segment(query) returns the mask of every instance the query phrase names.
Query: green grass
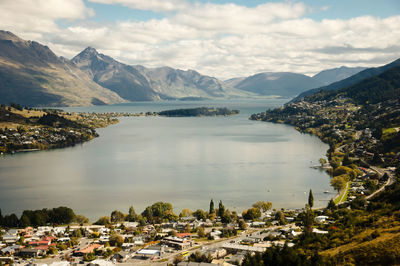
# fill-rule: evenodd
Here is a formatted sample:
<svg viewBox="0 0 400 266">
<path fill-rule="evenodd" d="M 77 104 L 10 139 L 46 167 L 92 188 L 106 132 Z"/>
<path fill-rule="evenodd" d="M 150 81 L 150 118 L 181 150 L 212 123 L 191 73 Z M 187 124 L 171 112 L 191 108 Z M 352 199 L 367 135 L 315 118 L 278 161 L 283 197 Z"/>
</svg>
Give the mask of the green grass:
<svg viewBox="0 0 400 266">
<path fill-rule="evenodd" d="M 349 184 L 348 187 L 346 183 L 347 189 L 342 189 L 340 192 L 339 196 L 334 199 L 334 202 L 336 205 L 340 203 L 340 198 L 341 200 L 343 196 L 343 198 L 342 202 L 345 202 L 347 199 L 349 193 L 350 187 L 350 182 L 347 183 Z"/>
<path fill-rule="evenodd" d="M 395 128 L 386 128 L 388 129 L 383 129 L 382 132 L 382 138 L 380 139 L 384 140 L 388 140 L 396 136 L 397 134 L 397 132 Z"/>
</svg>

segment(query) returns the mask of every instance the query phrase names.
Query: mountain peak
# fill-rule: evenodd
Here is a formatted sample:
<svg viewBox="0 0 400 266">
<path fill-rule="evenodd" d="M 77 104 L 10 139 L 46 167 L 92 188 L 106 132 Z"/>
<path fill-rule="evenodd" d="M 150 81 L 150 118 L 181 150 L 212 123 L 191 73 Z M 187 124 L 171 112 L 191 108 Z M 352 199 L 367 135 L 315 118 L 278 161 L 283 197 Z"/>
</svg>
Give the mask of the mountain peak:
<svg viewBox="0 0 400 266">
<path fill-rule="evenodd" d="M 81 53 L 82 54 L 98 55 L 99 54 L 95 48 L 88 46 L 88 47 L 84 49 Z"/>
<path fill-rule="evenodd" d="M 0 40 L 6 40 L 18 42 L 24 42 L 24 40 L 23 40 L 11 32 L 2 30 L 0 30 Z"/>
</svg>

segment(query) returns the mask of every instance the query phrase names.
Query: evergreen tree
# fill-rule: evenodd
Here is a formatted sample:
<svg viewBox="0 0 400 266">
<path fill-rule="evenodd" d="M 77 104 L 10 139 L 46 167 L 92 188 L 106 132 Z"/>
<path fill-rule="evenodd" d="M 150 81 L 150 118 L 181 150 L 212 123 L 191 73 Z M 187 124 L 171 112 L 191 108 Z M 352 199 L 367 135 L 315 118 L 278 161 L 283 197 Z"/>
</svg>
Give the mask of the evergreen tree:
<svg viewBox="0 0 400 266">
<path fill-rule="evenodd" d="M 132 205 L 129 209 L 127 219 L 128 221 L 133 222 L 137 220 L 137 215 Z"/>
<path fill-rule="evenodd" d="M 331 199 L 328 204 L 327 207 L 329 210 L 333 210 L 337 207 L 336 206 L 334 202 L 333 199 Z"/>
<path fill-rule="evenodd" d="M 209 214 L 215 213 L 214 212 L 214 203 L 212 198 L 210 202 Z"/>
<path fill-rule="evenodd" d="M 311 210 L 311 207 L 312 209 L 314 203 L 314 199 L 313 194 L 311 189 L 310 188 L 308 200 L 308 204 Z"/>
<path fill-rule="evenodd" d="M 225 208 L 222 202 L 222 200 L 220 200 L 219 204 L 218 215 L 222 218 L 225 212 Z"/>
</svg>

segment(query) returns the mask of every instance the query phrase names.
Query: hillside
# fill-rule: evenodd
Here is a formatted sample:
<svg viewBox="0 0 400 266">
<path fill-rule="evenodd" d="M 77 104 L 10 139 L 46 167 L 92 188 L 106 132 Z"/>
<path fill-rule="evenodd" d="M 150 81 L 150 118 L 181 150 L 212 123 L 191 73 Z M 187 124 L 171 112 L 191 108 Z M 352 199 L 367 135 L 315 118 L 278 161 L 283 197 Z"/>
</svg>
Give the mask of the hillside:
<svg viewBox="0 0 400 266">
<path fill-rule="evenodd" d="M 335 82 L 345 79 L 362 71 L 366 69 L 365 67 L 347 67 L 343 66 L 339 68 L 335 68 L 321 71 L 312 77 L 314 80 L 318 81 L 324 85 L 328 85 Z"/>
<path fill-rule="evenodd" d="M 224 81 L 224 83 L 227 87 L 231 87 L 245 91 L 252 92 L 259 95 L 270 96 L 272 95 L 286 97 L 293 97 L 307 90 L 325 85 L 344 79 L 365 69 L 366 68 L 359 67 L 351 68 L 342 66 L 344 67 L 329 69 L 320 72 L 312 77 L 306 75 L 287 72 L 270 72 L 260 73 L 247 77 L 232 78 Z"/>
<path fill-rule="evenodd" d="M 130 101 L 146 101 L 159 100 L 160 96 L 153 91 L 146 77 L 145 77 L 135 68 L 121 63 L 108 56 L 98 53 L 94 48 L 88 47 L 71 60 L 74 63 L 91 78 L 98 84 L 115 92 L 121 97 Z"/>
<path fill-rule="evenodd" d="M 98 104 L 111 104 L 121 102 L 125 101 L 115 93 L 98 85 L 94 82 L 83 72 L 67 59 L 58 57 L 47 47 L 35 42 L 23 40 L 10 32 L 0 31 L 0 103 L 6 103 L 15 102 L 27 106 L 86 106 Z"/>
<path fill-rule="evenodd" d="M 150 68 L 146 68 L 142 66 L 135 66 L 149 81 L 153 90 L 160 94 L 175 98 L 192 97 L 217 98 L 228 96 L 224 89 L 222 82 L 215 78 L 203 75 L 193 70 L 189 70 L 185 71 L 168 67 Z"/>
<path fill-rule="evenodd" d="M 375 104 L 398 98 L 400 95 L 400 65 L 391 68 L 381 74 L 363 80 L 355 85 L 337 90 L 331 91 L 322 91 L 309 96 L 305 97 L 305 99 L 313 101 L 322 100 L 330 100 L 335 99 L 339 97 L 344 97 L 352 99 L 355 103 L 360 104 Z"/>
<path fill-rule="evenodd" d="M 90 140 L 98 136 L 95 129 L 119 122 L 115 117 L 121 114 L 114 113 L 112 114 L 78 113 L 68 113 L 55 109 L 40 109 L 24 108 L 20 105 L 16 104 L 9 106 L 2 104 L 0 106 L 0 154 L 21 152 L 22 151 L 32 151 L 66 147 L 85 142 Z"/>
<path fill-rule="evenodd" d="M 261 95 L 273 95 L 287 97 L 292 97 L 297 95 L 307 89 L 317 87 L 323 84 L 318 81 L 313 80 L 312 78 L 305 75 L 287 72 L 267 72 L 265 73 L 261 73 L 251 76 L 239 81 L 239 82 L 233 86 L 238 89 L 255 93 Z"/>
<path fill-rule="evenodd" d="M 150 101 L 166 99 L 206 99 L 248 95 L 226 86 L 216 78 L 202 75 L 194 70 L 189 70 L 185 71 L 168 67 L 148 68 L 140 65 L 132 66 L 121 63 L 110 57 L 97 52 L 94 48 L 88 47 L 71 60 L 77 66 L 91 77 L 96 83 L 113 91 L 123 98 L 130 101 Z"/>
<path fill-rule="evenodd" d="M 294 247 L 275 250 L 274 257 L 266 252 L 263 256 L 264 263 L 268 261 L 275 265 L 286 265 L 295 259 L 299 260 L 295 265 L 398 265 L 400 261 L 400 197 L 400 70 L 400 66 L 392 66 L 381 73 L 339 90 L 321 91 L 298 101 L 289 103 L 283 107 L 252 115 L 250 119 L 293 125 L 301 132 L 314 134 L 330 146 L 326 154 L 328 162 L 321 158 L 321 163 L 331 176 L 331 184 L 341 195 L 345 195 L 345 200 L 340 202 L 330 201 L 327 208 L 322 210 L 306 210 L 303 215 L 304 230 Z M 317 214 L 327 216 L 330 222 L 317 223 L 314 218 Z M 250 256 L 243 265 L 255 265 L 250 261 L 259 258 Z"/>
<path fill-rule="evenodd" d="M 380 67 L 374 68 L 369 68 L 362 71 L 358 73 L 343 80 L 338 81 L 331 84 L 327 86 L 324 86 L 309 90 L 302 93 L 294 99 L 292 100 L 294 101 L 298 101 L 302 99 L 307 96 L 311 95 L 322 90 L 336 90 L 348 87 L 356 84 L 360 82 L 365 79 L 378 75 L 395 66 L 396 66 L 400 65 L 400 59 L 398 59 L 386 65 Z"/>
</svg>

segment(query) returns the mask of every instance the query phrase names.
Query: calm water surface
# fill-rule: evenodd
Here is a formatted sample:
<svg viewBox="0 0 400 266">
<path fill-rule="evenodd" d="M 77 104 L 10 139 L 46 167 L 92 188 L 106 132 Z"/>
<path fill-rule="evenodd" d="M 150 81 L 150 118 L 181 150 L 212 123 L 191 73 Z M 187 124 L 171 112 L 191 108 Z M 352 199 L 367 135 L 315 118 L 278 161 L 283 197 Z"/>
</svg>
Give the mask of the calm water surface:
<svg viewBox="0 0 400 266">
<path fill-rule="evenodd" d="M 120 119 L 120 123 L 98 130 L 100 137 L 84 144 L 69 148 L 4 156 L 0 156 L 0 207 L 4 213 L 16 212 L 19 216 L 23 209 L 35 209 L 65 206 L 73 208 L 76 213 L 84 214 L 93 220 L 116 209 L 127 212 L 130 205 L 134 206 L 137 212 L 141 212 L 147 206 L 157 201 L 169 201 L 178 213 L 182 208 L 199 209 L 207 209 L 211 197 L 215 202 L 222 200 L 226 207 L 240 212 L 258 200 L 272 201 L 275 208 L 302 208 L 308 199 L 306 193 L 310 188 L 314 191 L 315 205 L 324 206 L 332 195 L 322 193 L 327 190 L 333 191 L 329 185 L 329 175 L 309 167 L 318 163 L 319 158 L 325 155 L 328 146 L 315 137 L 297 132 L 294 128 L 289 126 L 247 120 L 250 114 L 283 104 L 285 100 L 274 100 L 183 102 L 151 102 L 81 108 L 64 108 L 70 111 L 108 112 L 113 111 L 134 112 L 157 111 L 178 108 L 205 106 L 218 106 L 239 109 L 241 115 L 226 117 L 168 118 L 160 117 L 129 117 Z"/>
</svg>

